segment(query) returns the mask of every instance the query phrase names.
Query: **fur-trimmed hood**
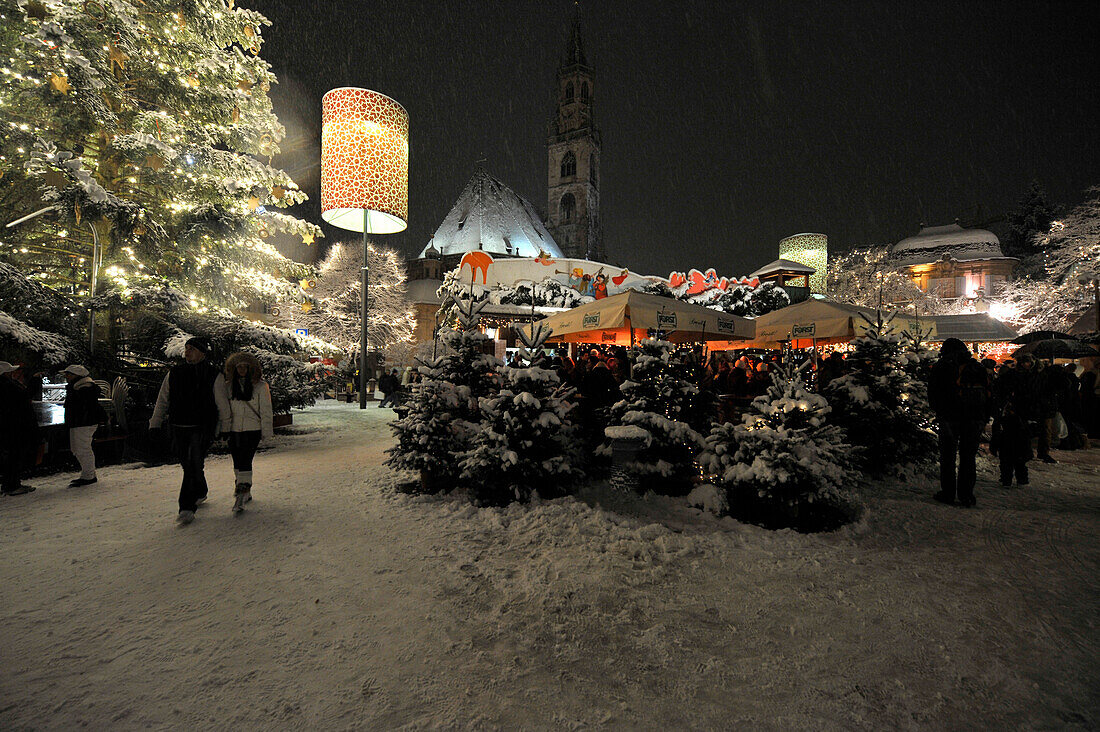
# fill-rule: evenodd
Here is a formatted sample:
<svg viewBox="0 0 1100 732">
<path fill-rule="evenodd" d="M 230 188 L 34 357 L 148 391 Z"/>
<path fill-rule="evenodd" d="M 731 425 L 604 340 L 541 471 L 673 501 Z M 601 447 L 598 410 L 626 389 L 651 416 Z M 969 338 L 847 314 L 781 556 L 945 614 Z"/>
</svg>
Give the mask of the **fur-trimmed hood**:
<svg viewBox="0 0 1100 732">
<path fill-rule="evenodd" d="M 259 361 L 253 354 L 245 352 L 237 352 L 228 357 L 225 364 L 224 371 L 227 381 L 231 382 L 237 377 L 236 368 L 238 364 L 243 363 L 247 364 L 249 368 L 249 376 L 254 383 L 262 380 L 262 367 Z"/>
</svg>

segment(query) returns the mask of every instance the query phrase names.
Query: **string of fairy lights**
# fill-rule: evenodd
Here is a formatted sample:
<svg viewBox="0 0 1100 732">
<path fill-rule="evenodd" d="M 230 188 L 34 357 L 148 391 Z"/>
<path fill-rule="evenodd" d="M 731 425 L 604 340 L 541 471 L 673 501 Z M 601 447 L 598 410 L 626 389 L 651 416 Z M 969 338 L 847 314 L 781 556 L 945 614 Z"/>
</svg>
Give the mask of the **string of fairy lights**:
<svg viewBox="0 0 1100 732">
<path fill-rule="evenodd" d="M 322 234 L 317 227 L 289 216 L 269 214 L 267 206 L 290 206 L 307 198 L 290 178 L 270 164 L 285 133 L 272 112 L 267 92 L 275 76 L 258 56 L 265 19 L 253 11 L 235 8 L 232 0 L 190 3 L 195 12 L 187 14 L 179 2 L 147 2 L 121 10 L 110 2 L 57 3 L 46 0 L 20 0 L 23 17 L 0 14 L 13 53 L 0 68 L 0 108 L 7 119 L 6 130 L 0 130 L 0 162 L 11 174 L 0 199 L 13 210 L 43 208 L 53 202 L 61 215 L 42 216 L 5 232 L 0 248 L 42 282 L 80 296 L 89 294 L 94 239 L 109 243 L 100 277 L 124 297 L 136 287 L 171 285 L 199 310 L 225 303 L 237 305 L 287 294 L 306 269 L 283 256 L 268 240 L 274 230 L 300 235 L 306 245 Z M 202 218 L 219 218 L 219 231 L 184 232 Z M 267 165 L 252 156 L 268 157 Z"/>
</svg>

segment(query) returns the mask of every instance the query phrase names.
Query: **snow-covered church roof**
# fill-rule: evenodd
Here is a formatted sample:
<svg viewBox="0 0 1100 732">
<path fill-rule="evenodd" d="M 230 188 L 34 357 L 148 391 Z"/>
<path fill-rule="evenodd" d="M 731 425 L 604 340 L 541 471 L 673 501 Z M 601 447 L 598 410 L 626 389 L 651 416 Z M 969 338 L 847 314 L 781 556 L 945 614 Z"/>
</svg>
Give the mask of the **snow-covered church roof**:
<svg viewBox="0 0 1100 732">
<path fill-rule="evenodd" d="M 466 185 L 454 206 L 445 218 L 419 257 L 459 254 L 480 249 L 494 255 L 498 254 L 520 257 L 536 257 L 541 252 L 557 257 L 563 257 L 562 252 L 544 225 L 532 204 L 480 168 Z"/>
<path fill-rule="evenodd" d="M 898 266 L 908 266 L 931 263 L 942 259 L 948 255 L 957 261 L 969 261 L 1005 258 L 998 237 L 991 232 L 983 229 L 965 229 L 956 223 L 943 226 L 922 227 L 917 235 L 903 239 L 892 246 L 890 250 L 891 257 Z"/>
</svg>

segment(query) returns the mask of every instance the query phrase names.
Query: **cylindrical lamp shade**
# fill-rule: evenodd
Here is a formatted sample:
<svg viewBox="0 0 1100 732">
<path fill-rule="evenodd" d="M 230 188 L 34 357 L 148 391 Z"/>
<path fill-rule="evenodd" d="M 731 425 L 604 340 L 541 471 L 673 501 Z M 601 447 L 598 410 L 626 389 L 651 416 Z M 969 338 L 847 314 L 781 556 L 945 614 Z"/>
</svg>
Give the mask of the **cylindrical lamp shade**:
<svg viewBox="0 0 1100 732">
<path fill-rule="evenodd" d="M 382 234 L 403 231 L 408 225 L 408 114 L 401 105 L 389 97 L 366 89 L 345 87 L 329 90 L 322 99 L 321 180 L 322 219 L 335 226 L 352 231 L 364 232 L 364 210 L 369 218 L 369 232 Z"/>
<path fill-rule="evenodd" d="M 811 292 L 818 294 L 826 294 L 828 258 L 828 240 L 826 235 L 817 233 L 804 233 L 785 238 L 779 242 L 779 258 L 816 268 L 816 273 L 810 276 L 809 281 Z"/>
</svg>

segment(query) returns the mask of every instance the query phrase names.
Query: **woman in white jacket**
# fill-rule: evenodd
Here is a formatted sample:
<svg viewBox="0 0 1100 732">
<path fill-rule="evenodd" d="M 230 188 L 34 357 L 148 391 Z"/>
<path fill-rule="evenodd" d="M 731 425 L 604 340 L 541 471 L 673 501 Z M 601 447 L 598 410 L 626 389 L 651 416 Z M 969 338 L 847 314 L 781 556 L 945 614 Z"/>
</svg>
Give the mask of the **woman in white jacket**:
<svg viewBox="0 0 1100 732">
<path fill-rule="evenodd" d="M 244 504 L 251 500 L 252 472 L 252 461 L 261 438 L 271 438 L 273 434 L 272 405 L 269 384 L 262 379 L 261 365 L 254 355 L 239 351 L 228 358 L 225 367 L 225 386 L 230 406 L 228 421 L 222 423 L 222 432 L 228 435 L 228 444 L 233 458 L 235 479 L 235 499 L 233 510 L 236 514 L 244 509 Z"/>
</svg>

